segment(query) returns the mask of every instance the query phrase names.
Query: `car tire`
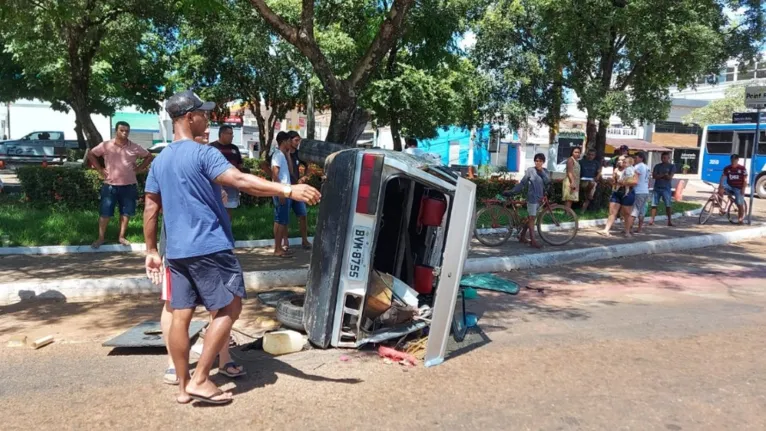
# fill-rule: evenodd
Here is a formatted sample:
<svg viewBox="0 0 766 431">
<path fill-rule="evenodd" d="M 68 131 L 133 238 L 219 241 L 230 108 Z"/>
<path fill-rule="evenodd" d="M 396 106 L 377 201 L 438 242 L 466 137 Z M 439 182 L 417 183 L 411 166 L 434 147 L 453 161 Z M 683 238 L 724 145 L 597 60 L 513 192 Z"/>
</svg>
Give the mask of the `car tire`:
<svg viewBox="0 0 766 431">
<path fill-rule="evenodd" d="M 350 149 L 352 147 L 349 147 L 329 142 L 305 139 L 301 141 L 300 148 L 298 152 L 298 157 L 302 162 L 315 164 L 323 168 L 324 168 L 326 158 L 336 152 Z"/>
<path fill-rule="evenodd" d="M 303 322 L 304 308 L 304 295 L 296 295 L 290 297 L 284 298 L 279 301 L 276 308 L 276 316 L 278 321 L 285 327 L 299 331 L 304 332 L 305 328 Z"/>
<path fill-rule="evenodd" d="M 758 197 L 762 199 L 766 199 L 766 175 L 762 175 L 756 182 L 756 186 L 755 190 Z"/>
</svg>

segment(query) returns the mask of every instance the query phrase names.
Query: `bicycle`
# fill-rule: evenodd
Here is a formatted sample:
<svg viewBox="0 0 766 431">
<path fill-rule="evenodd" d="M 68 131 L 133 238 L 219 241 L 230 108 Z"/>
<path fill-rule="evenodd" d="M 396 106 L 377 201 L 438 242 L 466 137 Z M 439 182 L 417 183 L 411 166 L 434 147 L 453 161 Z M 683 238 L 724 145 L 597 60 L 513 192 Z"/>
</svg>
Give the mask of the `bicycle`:
<svg viewBox="0 0 766 431">
<path fill-rule="evenodd" d="M 474 235 L 479 242 L 487 246 L 494 247 L 504 244 L 511 236 L 518 237 L 523 227 L 527 226 L 527 218 L 520 216 L 517 208 L 525 205 L 526 201 L 519 201 L 496 198 L 481 200 L 484 206 L 476 212 Z M 543 198 L 535 222 L 539 236 L 548 244 L 556 246 L 565 245 L 576 237 L 578 230 L 578 217 L 574 211 L 562 205 L 550 204 L 547 198 Z"/>
<path fill-rule="evenodd" d="M 727 192 L 722 197 L 718 192 L 718 186 L 707 182 L 705 183 L 713 187 L 713 191 L 710 197 L 705 204 L 702 209 L 699 216 L 699 224 L 704 225 L 714 212 L 721 216 L 726 215 L 730 223 L 735 224 L 739 224 L 739 210 L 734 199 L 733 195 Z M 747 212 L 747 202 L 744 202 L 743 209 L 746 215 Z"/>
</svg>

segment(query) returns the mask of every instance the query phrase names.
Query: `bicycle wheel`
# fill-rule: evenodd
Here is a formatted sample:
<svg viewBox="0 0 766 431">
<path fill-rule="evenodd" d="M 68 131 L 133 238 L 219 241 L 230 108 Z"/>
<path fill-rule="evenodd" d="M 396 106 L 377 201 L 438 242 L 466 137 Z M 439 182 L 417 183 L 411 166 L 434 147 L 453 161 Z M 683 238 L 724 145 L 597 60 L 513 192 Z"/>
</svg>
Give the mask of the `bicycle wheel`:
<svg viewBox="0 0 766 431">
<path fill-rule="evenodd" d="M 540 236 L 543 240 L 549 244 L 557 246 L 564 245 L 574 239 L 578 231 L 578 218 L 576 214 L 573 210 L 562 205 L 551 205 L 550 208 L 542 208 L 542 212 L 537 219 L 537 229 Z"/>
<path fill-rule="evenodd" d="M 703 225 L 707 222 L 715 208 L 715 204 L 713 200 L 709 199 L 703 207 L 700 213 L 699 218 L 699 224 Z"/>
<path fill-rule="evenodd" d="M 479 210 L 476 215 L 474 235 L 479 242 L 487 246 L 494 247 L 504 244 L 510 237 L 512 232 L 513 218 L 509 210 L 499 205 L 490 205 Z"/>
<path fill-rule="evenodd" d="M 739 210 L 734 200 L 730 200 L 729 206 L 727 212 L 728 219 L 730 223 L 735 224 L 739 224 Z M 744 202 L 743 207 L 744 212 L 744 216 L 746 216 L 748 211 L 747 202 Z"/>
</svg>

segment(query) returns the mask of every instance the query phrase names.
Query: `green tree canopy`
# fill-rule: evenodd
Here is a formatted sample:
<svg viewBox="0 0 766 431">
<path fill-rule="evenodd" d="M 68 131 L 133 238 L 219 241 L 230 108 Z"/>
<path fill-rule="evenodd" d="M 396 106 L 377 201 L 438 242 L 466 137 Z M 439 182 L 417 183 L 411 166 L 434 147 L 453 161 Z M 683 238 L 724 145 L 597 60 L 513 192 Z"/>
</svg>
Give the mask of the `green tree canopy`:
<svg viewBox="0 0 766 431">
<path fill-rule="evenodd" d="M 737 112 L 747 112 L 748 110 L 745 105 L 745 86 L 733 86 L 726 89 L 724 98 L 712 101 L 706 106 L 692 110 L 688 115 L 683 118 L 684 123 L 691 123 L 703 126 L 711 124 L 724 124 L 732 122 L 732 115 Z"/>
<path fill-rule="evenodd" d="M 246 103 L 258 122 L 261 152 L 267 152 L 274 136 L 275 123 L 284 118 L 288 111 L 298 106 L 305 98 L 305 90 L 310 74 L 310 66 L 294 47 L 282 40 L 260 19 L 254 20 L 252 6 L 245 0 L 224 0 L 213 10 L 204 9 L 186 13 L 183 22 L 179 27 L 179 49 L 174 58 L 174 69 L 169 87 L 175 90 L 183 88 L 198 88 L 202 95 L 218 102 L 218 107 L 225 107 L 226 102 L 240 100 Z M 228 113 L 220 112 L 224 117 Z"/>
<path fill-rule="evenodd" d="M 4 20 L 0 30 L 0 40 L 4 40 L 4 52 L 11 55 L 14 62 L 21 72 L 22 91 L 12 97 L 33 97 L 50 102 L 55 109 L 66 111 L 72 109 L 76 116 L 75 128 L 81 140 L 91 146 L 100 142 L 102 137 L 89 116 L 94 113 L 111 115 L 118 107 L 132 105 L 146 111 L 157 111 L 168 63 L 167 39 L 171 36 L 164 30 L 173 13 L 172 6 L 146 0 L 7 0 L 0 5 Z M 16 72 L 11 78 L 20 79 Z"/>
<path fill-rule="evenodd" d="M 370 119 L 370 113 L 359 105 L 359 98 L 377 71 L 381 63 L 401 34 L 406 17 L 415 2 L 414 0 L 394 0 L 389 6 L 386 1 L 348 0 L 325 2 L 286 0 L 250 0 L 255 9 L 273 30 L 305 56 L 310 63 L 328 98 L 331 109 L 331 121 L 326 140 L 347 145 L 354 145 Z"/>
</svg>

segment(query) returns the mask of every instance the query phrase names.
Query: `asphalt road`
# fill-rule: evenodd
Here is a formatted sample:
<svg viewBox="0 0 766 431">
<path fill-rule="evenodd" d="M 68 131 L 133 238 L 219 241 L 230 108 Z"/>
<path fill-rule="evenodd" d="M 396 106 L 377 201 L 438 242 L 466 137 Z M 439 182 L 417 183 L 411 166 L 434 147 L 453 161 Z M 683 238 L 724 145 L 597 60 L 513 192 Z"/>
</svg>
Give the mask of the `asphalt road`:
<svg viewBox="0 0 766 431">
<path fill-rule="evenodd" d="M 0 308 L 0 339 L 35 328 L 52 328 L 66 341 L 35 350 L 0 347 L 0 401 L 3 407 L 3 429 L 376 429 L 695 430 L 766 430 L 766 246 L 761 242 L 669 255 L 655 255 L 506 275 L 525 286 L 518 298 L 484 293 L 468 307 L 480 316 L 481 332 L 471 334 L 471 343 L 451 355 L 443 365 L 429 369 L 386 364 L 372 352 L 308 351 L 275 359 L 257 351 L 237 351 L 251 375 L 237 384 L 215 377 L 235 393 L 235 402 L 228 407 L 208 408 L 174 404 L 174 390 L 160 382 L 165 359 L 161 353 L 117 354 L 99 344 L 118 327 L 112 318 L 120 302 L 77 309 L 78 320 L 61 314 L 43 313 L 38 322 L 29 308 Z M 130 323 L 134 305 L 125 299 L 121 318 Z"/>
</svg>

